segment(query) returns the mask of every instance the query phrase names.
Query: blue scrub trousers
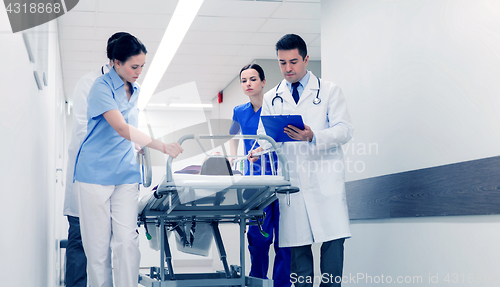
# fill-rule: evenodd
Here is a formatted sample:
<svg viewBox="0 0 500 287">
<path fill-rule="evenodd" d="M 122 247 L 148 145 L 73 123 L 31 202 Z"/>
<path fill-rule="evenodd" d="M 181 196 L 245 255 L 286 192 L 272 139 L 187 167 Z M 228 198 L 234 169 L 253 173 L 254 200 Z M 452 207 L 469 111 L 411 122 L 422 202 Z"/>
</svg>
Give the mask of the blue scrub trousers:
<svg viewBox="0 0 500 287">
<path fill-rule="evenodd" d="M 86 256 L 83 248 L 81 235 L 80 228 L 79 217 L 67 216 L 69 224 L 68 237 L 68 244 L 66 248 L 66 267 L 65 282 L 67 287 L 87 287 L 87 271 L 86 273 L 87 261 Z"/>
<path fill-rule="evenodd" d="M 264 211 L 266 214 L 262 226 L 263 230 L 269 234 L 269 238 L 266 238 L 261 234 L 257 225 L 251 225 L 248 230 L 247 235 L 249 246 L 248 246 L 251 258 L 251 269 L 249 275 L 258 278 L 267 279 L 267 276 L 269 264 L 269 252 L 270 246 L 273 242 L 273 233 L 274 235 L 274 245 L 275 255 L 273 271 L 273 279 L 275 287 L 290 287 L 291 283 L 290 279 L 291 257 L 290 248 L 279 248 L 279 210 L 278 199 L 265 208 Z"/>
</svg>

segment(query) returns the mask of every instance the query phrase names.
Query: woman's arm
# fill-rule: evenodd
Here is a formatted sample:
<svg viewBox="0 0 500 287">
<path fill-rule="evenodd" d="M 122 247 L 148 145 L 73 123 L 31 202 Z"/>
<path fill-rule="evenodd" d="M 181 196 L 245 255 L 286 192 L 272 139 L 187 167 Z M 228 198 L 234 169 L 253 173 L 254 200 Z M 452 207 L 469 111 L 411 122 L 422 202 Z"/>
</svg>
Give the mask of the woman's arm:
<svg viewBox="0 0 500 287">
<path fill-rule="evenodd" d="M 232 167 L 233 165 L 233 164 L 237 158 L 237 152 L 239 143 L 239 139 L 230 139 L 229 143 L 230 147 L 230 154 L 228 157 L 231 164 Z"/>
<path fill-rule="evenodd" d="M 230 145 L 230 155 L 234 156 L 238 154 L 237 153 L 239 143 L 239 139 L 230 139 L 229 143 Z"/>
<path fill-rule="evenodd" d="M 166 144 L 158 140 L 152 138 L 140 131 L 136 128 L 126 123 L 125 119 L 124 119 L 122 114 L 117 110 L 110 110 L 102 114 L 106 120 L 113 128 L 118 134 L 124 138 L 141 146 L 146 146 L 155 149 L 171 156 L 175 158 L 183 151 L 182 147 L 176 142 L 168 144 Z"/>
</svg>

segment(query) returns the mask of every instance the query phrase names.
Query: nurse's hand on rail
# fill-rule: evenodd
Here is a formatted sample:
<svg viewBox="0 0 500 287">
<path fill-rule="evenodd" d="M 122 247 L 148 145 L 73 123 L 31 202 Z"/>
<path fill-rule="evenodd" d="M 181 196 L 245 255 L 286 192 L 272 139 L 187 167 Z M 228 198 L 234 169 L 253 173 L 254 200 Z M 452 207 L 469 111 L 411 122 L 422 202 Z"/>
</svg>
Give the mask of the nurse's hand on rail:
<svg viewBox="0 0 500 287">
<path fill-rule="evenodd" d="M 253 157 L 253 154 L 256 153 L 260 152 L 264 150 L 262 147 L 258 147 L 258 148 L 251 150 L 248 155 L 248 159 L 250 162 L 254 162 L 258 160 L 260 158 L 257 156 Z"/>
<path fill-rule="evenodd" d="M 237 159 L 237 157 L 228 156 L 228 159 L 232 167 L 234 164 L 234 163 Z"/>
<path fill-rule="evenodd" d="M 135 144 L 135 148 L 137 152 L 138 153 L 144 155 L 145 153 L 144 151 L 139 144 L 135 143 L 134 146 Z"/>
<path fill-rule="evenodd" d="M 174 158 L 176 158 L 179 154 L 183 152 L 183 148 L 181 147 L 179 143 L 175 142 L 167 144 L 163 143 L 163 152 Z"/>
<path fill-rule="evenodd" d="M 306 127 L 302 130 L 292 125 L 288 125 L 288 126 L 284 128 L 284 132 L 291 138 L 295 140 L 303 141 L 307 141 L 309 142 L 313 140 L 314 134 L 310 127 L 306 125 L 303 126 Z"/>
</svg>

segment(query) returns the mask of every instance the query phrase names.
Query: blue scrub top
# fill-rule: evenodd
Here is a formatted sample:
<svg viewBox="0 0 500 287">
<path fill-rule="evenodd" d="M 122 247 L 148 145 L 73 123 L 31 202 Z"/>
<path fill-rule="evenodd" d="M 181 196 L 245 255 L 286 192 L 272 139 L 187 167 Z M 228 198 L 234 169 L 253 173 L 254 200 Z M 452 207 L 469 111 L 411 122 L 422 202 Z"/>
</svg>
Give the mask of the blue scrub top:
<svg viewBox="0 0 500 287">
<path fill-rule="evenodd" d="M 233 111 L 233 121 L 232 125 L 230 129 L 230 134 L 235 135 L 241 132 L 241 134 L 246 135 L 256 135 L 259 123 L 262 107 L 256 113 L 253 109 L 252 105 L 249 101 L 248 103 L 236 106 Z M 261 175 L 261 159 L 259 158 L 253 165 L 254 175 Z M 265 174 L 268 175 L 272 174 L 269 156 L 266 153 L 265 158 Z M 245 151 L 247 155 L 252 146 L 256 140 L 250 139 L 245 139 L 244 141 Z M 245 162 L 245 176 L 250 174 L 248 159 Z M 273 151 L 273 156 L 275 167 L 277 169 L 277 156 Z M 256 143 L 253 149 L 259 147 L 259 143 Z"/>
<path fill-rule="evenodd" d="M 87 133 L 78 153 L 75 168 L 74 179 L 81 182 L 104 185 L 115 185 L 141 183 L 140 167 L 135 158 L 135 148 L 132 142 L 120 136 L 104 118 L 103 113 L 112 110 L 119 110 L 128 124 L 137 127 L 138 123 L 138 112 L 137 103 L 139 91 L 138 85 L 132 82 L 133 92 L 128 102 L 123 81 L 113 68 L 109 72 L 96 79 L 89 93 L 87 100 L 88 105 L 87 114 L 88 122 Z"/>
</svg>

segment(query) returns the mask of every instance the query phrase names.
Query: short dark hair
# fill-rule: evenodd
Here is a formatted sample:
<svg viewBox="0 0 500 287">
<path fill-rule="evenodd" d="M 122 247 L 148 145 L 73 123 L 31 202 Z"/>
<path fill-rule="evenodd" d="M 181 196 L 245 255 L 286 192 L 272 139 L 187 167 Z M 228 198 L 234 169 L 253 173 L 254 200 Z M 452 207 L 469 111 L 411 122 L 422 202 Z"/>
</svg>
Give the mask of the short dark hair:
<svg viewBox="0 0 500 287">
<path fill-rule="evenodd" d="M 303 59 L 307 56 L 307 46 L 304 40 L 299 36 L 295 34 L 287 34 L 280 38 L 276 44 L 276 52 L 278 52 L 278 50 L 289 50 L 298 49 L 299 54 L 301 55 Z"/>
<path fill-rule="evenodd" d="M 129 33 L 125 32 L 117 32 L 110 37 L 107 42 L 107 55 L 108 59 L 112 60 L 112 56 L 113 48 L 116 42 L 116 40 L 123 36 L 127 35 L 131 35 Z"/>
<path fill-rule="evenodd" d="M 258 72 L 260 80 L 262 81 L 265 80 L 264 70 L 263 70 L 261 66 L 255 63 L 251 64 L 249 64 L 244 66 L 240 71 L 239 75 L 241 80 L 241 73 L 245 70 L 250 69 L 254 69 Z"/>
<path fill-rule="evenodd" d="M 117 39 L 115 42 L 112 53 L 112 60 L 117 60 L 123 63 L 125 63 L 130 57 L 138 55 L 142 53 L 146 54 L 147 52 L 146 48 L 142 42 L 134 36 L 129 34 L 130 35 L 125 35 Z"/>
<path fill-rule="evenodd" d="M 206 158 L 201 167 L 200 174 L 203 175 L 233 175 L 231 165 L 226 157 L 221 155 L 210 155 L 210 156 Z"/>
</svg>

